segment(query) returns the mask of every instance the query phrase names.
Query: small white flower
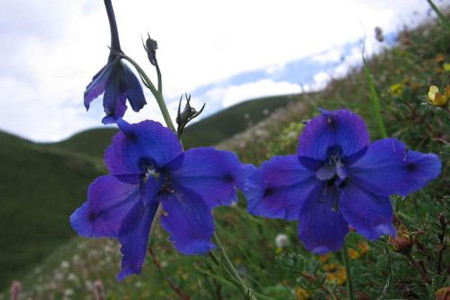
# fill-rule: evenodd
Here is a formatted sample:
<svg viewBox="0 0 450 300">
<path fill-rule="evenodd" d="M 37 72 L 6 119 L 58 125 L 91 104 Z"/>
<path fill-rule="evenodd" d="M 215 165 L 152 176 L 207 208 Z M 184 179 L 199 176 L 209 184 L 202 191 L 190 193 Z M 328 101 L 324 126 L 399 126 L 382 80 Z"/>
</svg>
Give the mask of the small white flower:
<svg viewBox="0 0 450 300">
<path fill-rule="evenodd" d="M 61 268 L 66 269 L 67 269 L 71 266 L 70 265 L 68 261 L 62 261 L 61 264 Z"/>
<path fill-rule="evenodd" d="M 283 249 L 289 246 L 289 237 L 285 234 L 279 234 L 276 236 L 275 243 L 278 249 Z"/>
</svg>

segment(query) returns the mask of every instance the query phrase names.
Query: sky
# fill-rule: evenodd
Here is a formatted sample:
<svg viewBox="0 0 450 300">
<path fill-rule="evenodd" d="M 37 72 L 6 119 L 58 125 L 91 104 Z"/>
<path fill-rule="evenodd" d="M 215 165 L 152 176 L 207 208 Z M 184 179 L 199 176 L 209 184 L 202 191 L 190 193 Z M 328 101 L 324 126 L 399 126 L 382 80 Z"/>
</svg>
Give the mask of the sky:
<svg viewBox="0 0 450 300">
<path fill-rule="evenodd" d="M 374 38 L 374 27 L 379 26 L 392 43 L 396 33 L 406 25 L 411 27 L 433 16 L 425 0 L 324 0 L 316 1 L 294 0 L 233 0 L 223 1 L 201 0 L 170 0 L 160 1 L 138 0 L 113 0 L 118 26 L 122 50 L 140 64 L 156 84 L 155 71 L 147 61 L 141 39 L 149 33 L 158 43 L 157 57 L 163 76 L 163 90 L 171 115 L 175 117 L 178 100 L 183 93 L 191 93 L 195 107 L 206 103 L 204 117 L 245 100 L 265 96 L 295 93 L 322 89 L 331 78 L 344 76 L 351 67 L 361 63 L 362 42 L 364 38 L 367 56 L 378 52 L 386 46 L 376 42 Z M 67 138 L 77 132 L 102 125 L 103 110 L 101 96 L 93 102 L 88 113 L 83 105 L 83 93 L 92 76 L 106 63 L 110 36 L 107 17 L 102 0 L 63 1 L 59 0 L 0 0 L 0 58 L 0 130 L 39 142 L 52 142 Z M 129 123 L 146 119 L 163 120 L 150 93 L 146 93 L 148 103 L 138 115 L 129 108 L 124 117 Z M 436 0 L 436 4 L 447 5 L 449 1 Z"/>
</svg>

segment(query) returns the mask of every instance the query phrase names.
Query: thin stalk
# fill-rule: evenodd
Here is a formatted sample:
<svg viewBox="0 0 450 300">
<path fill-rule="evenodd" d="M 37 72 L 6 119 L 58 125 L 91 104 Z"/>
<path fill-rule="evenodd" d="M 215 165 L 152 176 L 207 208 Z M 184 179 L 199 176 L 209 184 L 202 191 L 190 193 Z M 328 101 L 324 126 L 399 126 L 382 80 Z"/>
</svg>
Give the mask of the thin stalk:
<svg viewBox="0 0 450 300">
<path fill-rule="evenodd" d="M 450 29 L 450 22 L 442 13 L 438 8 L 433 2 L 432 0 L 427 0 L 428 3 L 433 10 L 437 15 L 441 22 L 449 29 Z"/>
<path fill-rule="evenodd" d="M 157 90 L 152 82 L 141 67 L 132 59 L 128 56 L 124 54 L 121 54 L 121 57 L 125 59 L 131 63 L 136 69 L 141 77 L 145 85 L 151 92 L 155 98 L 165 121 L 167 126 L 175 132 L 177 131 L 172 121 L 162 94 Z"/>
<path fill-rule="evenodd" d="M 249 288 L 247 286 L 240 276 L 229 258 L 216 233 L 214 233 L 214 240 L 220 253 L 223 258 L 223 261 L 225 265 L 225 267 L 229 274 L 236 282 L 240 287 L 245 297 L 250 300 L 255 300 L 257 299 L 254 294 L 252 290 Z"/>
<path fill-rule="evenodd" d="M 379 99 L 373 79 L 372 73 L 371 73 L 363 54 L 363 60 L 364 70 L 366 77 L 367 82 L 369 86 L 370 92 L 369 96 L 372 102 L 375 116 L 379 131 L 382 138 L 386 138 L 388 137 L 381 113 L 381 107 Z"/>
<path fill-rule="evenodd" d="M 108 19 L 110 27 L 111 37 L 111 49 L 115 51 L 120 53 L 121 51 L 120 43 L 119 38 L 118 32 L 117 25 L 113 8 L 111 1 L 112 0 L 104 0 L 105 7 L 107 12 Z M 110 60 L 113 55 L 111 51 L 110 58 Z"/>
<path fill-rule="evenodd" d="M 352 278 L 350 266 L 350 264 L 348 252 L 346 244 L 344 243 L 343 249 L 342 249 L 344 265 L 345 266 L 346 274 L 347 280 L 346 278 L 347 292 L 347 298 L 350 300 L 354 300 L 354 295 Z"/>
<path fill-rule="evenodd" d="M 156 62 L 156 66 L 155 64 L 157 74 L 158 86 L 158 91 L 161 95 L 162 93 L 162 77 L 159 65 L 157 61 Z"/>
</svg>

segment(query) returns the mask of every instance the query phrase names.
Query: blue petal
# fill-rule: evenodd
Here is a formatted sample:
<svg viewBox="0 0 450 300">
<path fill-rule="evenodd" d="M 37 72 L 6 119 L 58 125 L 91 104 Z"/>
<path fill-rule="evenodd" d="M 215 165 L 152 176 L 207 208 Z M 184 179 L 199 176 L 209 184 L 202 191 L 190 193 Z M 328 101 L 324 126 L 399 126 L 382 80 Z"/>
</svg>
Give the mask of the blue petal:
<svg viewBox="0 0 450 300">
<path fill-rule="evenodd" d="M 344 157 L 354 154 L 368 146 L 369 142 L 369 135 L 365 124 L 361 117 L 347 110 L 336 110 L 329 112 L 324 111 L 323 115 L 313 118 L 304 129 L 299 139 L 298 154 L 300 157 L 304 156 L 310 158 L 323 161 L 327 159 L 330 149 L 334 148 L 339 149 Z"/>
<path fill-rule="evenodd" d="M 338 251 L 343 245 L 345 236 L 348 231 L 348 226 L 341 214 L 335 207 L 339 197 L 338 192 L 335 188 L 330 188 L 323 182 L 315 186 L 317 187 L 307 195 L 308 199 L 301 208 L 299 220 L 299 235 L 300 239 L 308 250 L 316 254 L 323 254 L 332 251 Z"/>
<path fill-rule="evenodd" d="M 103 102 L 104 110 L 106 115 L 102 121 L 105 124 L 115 123 L 117 119 L 122 118 L 127 108 L 126 105 L 126 97 L 125 92 L 122 88 L 121 79 L 121 66 L 120 62 L 116 62 L 112 67 L 112 72 L 107 81 L 105 91 Z"/>
<path fill-rule="evenodd" d="M 145 99 L 142 87 L 138 79 L 128 66 L 122 63 L 122 84 L 127 97 L 133 110 L 137 112 L 146 104 L 146 99 Z"/>
<path fill-rule="evenodd" d="M 118 120 L 117 123 L 121 131 L 113 138 L 113 142 L 106 151 L 105 156 L 105 162 L 109 171 L 113 174 L 138 174 L 144 172 L 141 168 L 142 160 L 150 161 L 160 168 L 161 168 L 182 154 L 182 148 L 175 134 L 169 129 L 154 121 L 145 121 L 135 124 L 129 124 L 123 120 Z"/>
<path fill-rule="evenodd" d="M 244 192 L 248 202 L 248 209 L 251 214 L 273 218 L 282 218 L 288 220 L 298 220 L 299 212 L 301 206 L 309 192 L 314 188 L 317 183 L 314 173 L 303 167 L 300 163 L 297 156 L 293 155 L 287 156 L 275 156 L 269 161 L 263 163 L 258 170 L 248 178 Z"/>
<path fill-rule="evenodd" d="M 354 227 L 358 233 L 370 240 L 376 239 L 381 235 L 391 235 L 395 236 L 396 231 L 392 224 L 393 218 L 393 213 L 389 198 L 385 196 L 378 196 L 352 183 L 348 183 L 341 190 L 339 208 L 344 218 L 350 226 Z"/>
<path fill-rule="evenodd" d="M 171 235 L 170 240 L 174 245 L 178 251 L 184 254 L 189 255 L 205 253 L 215 248 L 215 246 L 211 241 L 214 231 L 214 224 L 211 209 L 206 205 L 198 194 L 182 187 L 176 187 L 174 193 L 165 193 L 160 196 L 164 212 L 161 218 L 161 224 L 166 231 Z"/>
<path fill-rule="evenodd" d="M 172 172 L 171 179 L 178 184 L 182 185 L 200 195 L 208 206 L 212 208 L 218 205 L 229 205 L 237 199 L 236 187 L 243 189 L 244 182 L 249 170 L 245 165 L 241 164 L 238 158 L 234 153 L 227 151 L 221 151 L 211 148 L 199 148 L 191 149 L 185 152 L 182 161 L 172 163 L 168 168 L 176 168 Z"/>
<path fill-rule="evenodd" d="M 88 237 L 113 237 L 117 236 L 119 230 L 123 220 L 135 204 L 140 198 L 139 185 L 123 182 L 113 176 L 101 176 L 94 181 L 89 187 L 88 192 L 88 200 L 70 216 L 70 221 L 73 228 L 78 234 Z"/>
<path fill-rule="evenodd" d="M 87 110 L 89 109 L 89 106 L 92 101 L 104 92 L 106 87 L 106 83 L 111 73 L 111 64 L 107 64 L 94 76 L 92 80 L 88 85 L 84 93 L 84 104 Z"/>
<path fill-rule="evenodd" d="M 368 148 L 366 154 L 347 169 L 352 181 L 372 192 L 378 195 L 388 196 L 394 194 L 399 194 L 405 196 L 423 187 L 430 181 L 438 176 L 440 172 L 441 164 L 439 157 L 434 154 L 425 154 L 413 151 L 406 151 L 404 144 L 397 140 L 392 138 L 388 138 L 374 142 Z"/>
<path fill-rule="evenodd" d="M 121 251 L 123 255 L 121 266 L 121 271 L 118 275 L 118 280 L 122 280 L 126 277 L 132 274 L 140 274 L 142 266 L 145 260 L 147 249 L 150 229 L 159 205 L 156 195 L 160 189 L 159 183 L 149 178 L 146 184 L 144 193 L 142 196 L 141 201 L 138 201 L 124 219 L 119 233 L 118 238 L 122 246 Z"/>
</svg>

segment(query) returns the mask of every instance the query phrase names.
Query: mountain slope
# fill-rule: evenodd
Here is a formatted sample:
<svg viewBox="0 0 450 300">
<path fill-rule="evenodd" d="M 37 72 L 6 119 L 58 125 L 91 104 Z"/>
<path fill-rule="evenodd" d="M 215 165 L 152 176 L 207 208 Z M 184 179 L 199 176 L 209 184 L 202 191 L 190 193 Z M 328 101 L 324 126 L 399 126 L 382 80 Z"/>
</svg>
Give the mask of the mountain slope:
<svg viewBox="0 0 450 300">
<path fill-rule="evenodd" d="M 68 215 L 85 200 L 86 189 L 90 181 L 100 174 L 99 170 L 89 161 L 70 155 L 48 151 L 44 148 L 5 133 L 0 133 L 0 159 L 2 172 L 0 172 L 0 272 L 0 286 L 6 286 L 10 280 L 26 273 L 33 264 L 47 257 L 57 246 L 66 242 L 70 236 L 75 235 L 68 221 Z"/>
</svg>

